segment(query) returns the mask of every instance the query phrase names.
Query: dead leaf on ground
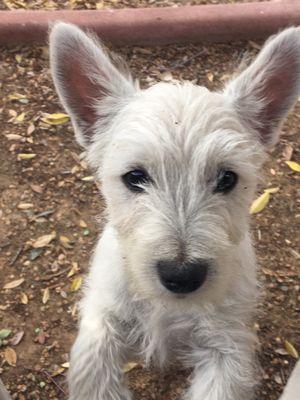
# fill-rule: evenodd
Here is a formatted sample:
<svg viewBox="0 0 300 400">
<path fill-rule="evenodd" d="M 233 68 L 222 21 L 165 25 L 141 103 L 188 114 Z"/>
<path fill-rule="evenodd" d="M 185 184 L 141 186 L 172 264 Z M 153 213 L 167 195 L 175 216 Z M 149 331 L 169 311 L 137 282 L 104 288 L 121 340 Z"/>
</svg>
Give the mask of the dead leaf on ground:
<svg viewBox="0 0 300 400">
<path fill-rule="evenodd" d="M 42 303 L 45 304 L 47 303 L 50 297 L 50 292 L 49 288 L 45 288 L 47 289 L 44 289 L 42 299 Z"/>
<path fill-rule="evenodd" d="M 52 125 L 62 125 L 66 123 L 70 120 L 70 118 L 67 114 L 61 113 L 56 113 L 52 114 L 47 114 L 44 118 L 40 119 L 47 124 Z"/>
<path fill-rule="evenodd" d="M 69 238 L 65 236 L 61 235 L 60 237 L 60 241 L 63 246 L 68 249 L 72 248 L 71 242 Z"/>
<path fill-rule="evenodd" d="M 24 282 L 24 278 L 20 278 L 20 279 L 12 281 L 8 283 L 3 286 L 3 289 L 11 289 L 15 288 L 19 286 Z"/>
<path fill-rule="evenodd" d="M 61 364 L 62 367 L 66 369 L 69 368 L 70 364 L 69 362 L 64 362 L 66 363 Z"/>
<path fill-rule="evenodd" d="M 76 291 L 81 287 L 82 281 L 82 277 L 80 276 L 76 278 L 72 281 L 71 287 L 71 291 Z"/>
<path fill-rule="evenodd" d="M 15 351 L 15 350 L 10 347 L 6 347 L 4 351 L 4 358 L 8 364 L 12 366 L 16 366 L 17 360 L 17 355 Z"/>
<path fill-rule="evenodd" d="M 263 191 L 266 193 L 274 194 L 277 193 L 279 191 L 279 187 L 275 187 L 271 188 L 268 188 Z"/>
<path fill-rule="evenodd" d="M 71 277 L 76 274 L 79 270 L 78 264 L 77 262 L 73 262 L 72 264 L 72 268 L 71 269 L 68 273 L 67 277 Z"/>
<path fill-rule="evenodd" d="M 289 166 L 289 168 L 293 170 L 293 171 L 300 172 L 300 164 L 294 161 L 288 161 L 284 162 Z"/>
<path fill-rule="evenodd" d="M 294 347 L 292 343 L 291 343 L 287 340 L 285 340 L 284 343 L 285 348 L 289 354 L 290 355 L 294 358 L 297 359 L 299 358 L 299 354 L 295 347 Z"/>
<path fill-rule="evenodd" d="M 129 362 L 125 364 L 122 369 L 124 373 L 127 373 L 132 370 L 139 366 L 140 365 L 136 362 Z"/>
<path fill-rule="evenodd" d="M 17 346 L 21 341 L 24 335 L 24 331 L 20 331 L 16 333 L 9 341 L 10 345 L 15 346 Z"/>
<path fill-rule="evenodd" d="M 21 291 L 20 299 L 22 304 L 26 305 L 27 303 L 28 305 L 28 297 L 26 293 L 22 292 Z"/>
<path fill-rule="evenodd" d="M 28 160 L 32 159 L 36 157 L 36 154 L 32 153 L 27 153 L 29 154 L 24 153 L 20 153 L 19 155 L 18 153 L 18 159 L 21 160 Z"/>
<path fill-rule="evenodd" d="M 27 210 L 34 207 L 35 206 L 31 203 L 19 203 L 17 207 L 18 209 L 23 210 Z"/>
<path fill-rule="evenodd" d="M 250 208 L 250 214 L 255 214 L 260 212 L 265 208 L 269 201 L 270 197 L 270 193 L 266 192 L 265 192 L 255 200 L 252 204 Z"/>
<path fill-rule="evenodd" d="M 39 248 L 44 247 L 50 244 L 52 240 L 56 237 L 56 233 L 54 230 L 52 233 L 48 235 L 44 235 L 38 238 L 32 245 L 33 248 Z"/>
</svg>

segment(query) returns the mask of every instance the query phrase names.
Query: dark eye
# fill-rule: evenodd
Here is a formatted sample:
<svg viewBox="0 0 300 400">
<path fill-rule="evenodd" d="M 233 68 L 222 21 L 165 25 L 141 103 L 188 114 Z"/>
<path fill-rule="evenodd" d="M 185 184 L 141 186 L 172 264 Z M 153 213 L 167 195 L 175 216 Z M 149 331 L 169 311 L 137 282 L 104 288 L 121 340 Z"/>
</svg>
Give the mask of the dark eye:
<svg viewBox="0 0 300 400">
<path fill-rule="evenodd" d="M 220 170 L 217 180 L 217 185 L 214 191 L 216 192 L 223 193 L 225 194 L 229 192 L 234 188 L 237 183 L 238 179 L 238 177 L 236 173 L 232 171 Z"/>
<path fill-rule="evenodd" d="M 142 192 L 145 190 L 139 185 L 143 185 L 151 180 L 150 179 L 150 178 L 146 172 L 142 170 L 134 170 L 128 172 L 122 176 L 122 180 L 126 187 L 130 190 L 134 192 Z"/>
</svg>

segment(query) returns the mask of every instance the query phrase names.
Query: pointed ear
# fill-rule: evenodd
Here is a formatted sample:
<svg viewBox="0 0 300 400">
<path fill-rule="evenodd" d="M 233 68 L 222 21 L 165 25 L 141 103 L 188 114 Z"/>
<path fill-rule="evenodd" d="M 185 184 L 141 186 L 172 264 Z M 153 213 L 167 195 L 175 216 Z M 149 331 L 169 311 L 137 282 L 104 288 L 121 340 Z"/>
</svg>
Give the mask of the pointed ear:
<svg viewBox="0 0 300 400">
<path fill-rule="evenodd" d="M 60 99 L 65 109 L 70 116 L 74 127 L 77 140 L 81 145 L 86 146 L 92 141 L 96 123 L 98 130 L 101 125 L 105 126 L 117 111 L 121 104 L 136 91 L 136 85 L 124 65 L 118 68 L 114 65 L 103 47 L 92 38 L 74 25 L 63 23 L 57 23 L 50 32 L 50 61 L 53 80 Z"/>
<path fill-rule="evenodd" d="M 231 81 L 225 89 L 225 93 L 232 103 L 237 111 L 242 121 L 249 127 L 257 131 L 260 141 L 267 146 L 273 145 L 278 139 L 280 127 L 282 122 L 296 102 L 300 92 L 300 28 L 289 28 L 270 39 L 264 46 L 253 63 L 235 79 Z"/>
</svg>

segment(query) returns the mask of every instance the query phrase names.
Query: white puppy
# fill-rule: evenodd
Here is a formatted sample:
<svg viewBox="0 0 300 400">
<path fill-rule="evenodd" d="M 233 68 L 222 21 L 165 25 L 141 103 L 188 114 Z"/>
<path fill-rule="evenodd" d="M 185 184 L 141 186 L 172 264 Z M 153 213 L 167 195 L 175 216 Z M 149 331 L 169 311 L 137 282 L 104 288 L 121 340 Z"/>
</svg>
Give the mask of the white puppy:
<svg viewBox="0 0 300 400">
<path fill-rule="evenodd" d="M 251 317 L 256 297 L 256 264 L 249 234 L 249 210 L 266 149 L 277 141 L 280 125 L 300 94 L 300 28 L 289 28 L 267 42 L 254 62 L 246 70 L 229 82 L 223 92 L 211 92 L 205 88 L 189 84 L 158 84 L 145 90 L 140 89 L 125 67 L 112 62 L 101 45 L 73 25 L 57 23 L 50 34 L 51 66 L 55 85 L 61 101 L 72 120 L 78 142 L 85 147 L 90 165 L 96 170 L 107 206 L 107 224 L 96 248 L 81 305 L 81 318 L 79 334 L 72 349 L 69 382 L 70 400 L 129 400 L 131 396 L 124 383 L 122 367 L 132 352 L 142 354 L 147 362 L 156 361 L 162 365 L 170 356 L 194 368 L 191 385 L 185 396 L 189 400 L 250 400 L 254 393 L 253 365 L 255 336 L 251 331 Z"/>
</svg>

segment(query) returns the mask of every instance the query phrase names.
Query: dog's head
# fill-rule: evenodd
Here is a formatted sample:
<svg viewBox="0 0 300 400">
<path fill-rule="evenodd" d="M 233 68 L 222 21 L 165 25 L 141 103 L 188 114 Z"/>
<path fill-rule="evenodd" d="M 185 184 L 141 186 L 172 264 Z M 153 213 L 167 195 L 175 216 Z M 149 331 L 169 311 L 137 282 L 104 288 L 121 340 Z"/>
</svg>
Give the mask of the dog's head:
<svg viewBox="0 0 300 400">
<path fill-rule="evenodd" d="M 225 293 L 231 281 L 237 278 L 242 271 L 237 271 L 235 255 L 248 230 L 248 213 L 266 148 L 276 142 L 282 121 L 296 101 L 300 90 L 300 28 L 287 29 L 267 42 L 256 59 L 246 70 L 229 82 L 223 92 L 211 92 L 205 88 L 189 84 L 170 84 L 160 83 L 142 91 L 123 64 L 114 63 L 101 46 L 75 26 L 59 23 L 53 28 L 50 38 L 52 74 L 60 99 L 72 120 L 78 142 L 85 147 L 90 164 L 96 169 L 107 204 L 109 220 L 116 230 L 125 256 L 128 275 L 140 293 L 151 296 L 170 298 L 189 293 L 207 299 Z"/>
</svg>

